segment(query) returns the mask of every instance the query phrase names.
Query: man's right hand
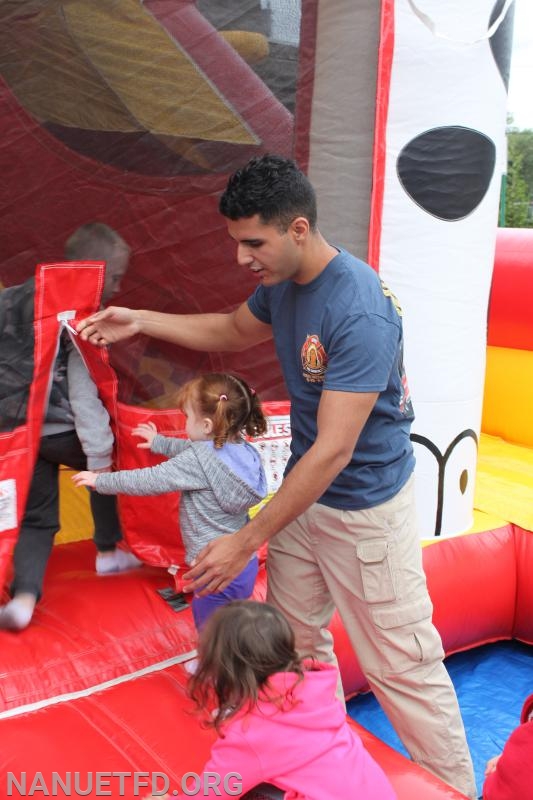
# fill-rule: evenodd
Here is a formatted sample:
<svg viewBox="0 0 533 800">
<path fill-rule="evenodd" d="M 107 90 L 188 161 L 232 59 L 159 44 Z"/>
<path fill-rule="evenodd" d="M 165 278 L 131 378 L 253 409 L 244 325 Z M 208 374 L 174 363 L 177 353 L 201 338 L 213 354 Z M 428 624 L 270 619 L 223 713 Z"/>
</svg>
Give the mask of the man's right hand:
<svg viewBox="0 0 533 800">
<path fill-rule="evenodd" d="M 97 346 L 105 346 L 131 337 L 140 332 L 140 323 L 137 311 L 123 307 L 110 306 L 79 322 L 77 326 L 77 330 L 82 339 L 86 340 Z"/>
</svg>

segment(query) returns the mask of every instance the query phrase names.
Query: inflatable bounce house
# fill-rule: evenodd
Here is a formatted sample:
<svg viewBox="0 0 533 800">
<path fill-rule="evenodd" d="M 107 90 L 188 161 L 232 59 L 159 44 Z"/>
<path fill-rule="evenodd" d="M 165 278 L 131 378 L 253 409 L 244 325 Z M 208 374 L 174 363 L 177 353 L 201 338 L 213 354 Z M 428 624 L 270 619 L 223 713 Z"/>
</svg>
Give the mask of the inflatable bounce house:
<svg viewBox="0 0 533 800">
<path fill-rule="evenodd" d="M 533 323 L 529 307 L 533 289 L 533 240 L 529 231 L 497 230 L 499 190 L 505 158 L 505 123 L 513 12 L 513 1 L 353 0 L 143 0 L 31 0 L 0 3 L 0 76 L 3 243 L 0 283 L 7 288 L 36 275 L 33 380 L 0 424 L 0 573 L 5 592 L 39 438 L 50 373 L 64 321 L 83 318 L 100 304 L 104 265 L 94 262 L 72 269 L 62 261 L 64 241 L 81 224 L 98 219 L 118 230 L 132 248 L 132 260 L 115 304 L 181 313 L 231 310 L 254 289 L 253 279 L 234 266 L 234 249 L 217 210 L 218 196 L 231 172 L 255 154 L 274 152 L 296 158 L 317 188 L 322 233 L 369 261 L 401 300 L 405 322 L 407 366 L 416 415 L 413 433 L 421 539 L 435 619 L 448 654 L 506 638 L 532 644 L 533 484 Z M 96 575 L 86 492 L 73 489 L 67 469 L 62 474 L 62 527 L 50 561 L 43 595 L 30 626 L 19 634 L 0 630 L 1 796 L 59 795 L 77 774 L 77 794 L 95 798 L 103 793 L 88 776 L 113 775 L 113 784 L 101 783 L 107 796 L 142 797 L 152 787 L 138 776 L 157 776 L 156 786 L 181 794 L 185 774 L 200 773 L 215 734 L 199 726 L 186 693 L 186 663 L 195 656 L 196 636 L 189 609 L 167 601 L 176 591 L 167 567 L 184 564 L 177 519 L 178 495 L 120 499 L 121 520 L 128 543 L 145 564 L 141 569 L 104 578 Z M 117 467 L 155 463 L 151 454 L 136 448 L 130 432 L 139 422 L 153 420 L 161 431 L 181 435 L 184 421 L 171 404 L 176 387 L 196 373 L 220 368 L 242 374 L 264 399 L 270 430 L 259 443 L 273 493 L 279 485 L 290 442 L 289 405 L 270 342 L 236 356 L 197 353 L 141 338 L 102 351 L 75 340 L 114 421 Z M 462 796 L 354 723 L 366 746 L 388 773 L 400 800 L 458 798 Z M 347 697 L 365 691 L 365 681 L 338 617 L 331 624 Z M 265 569 L 258 577 L 255 597 L 265 598 Z M 1 369 L 11 358 L 2 332 Z M 2 383 L 2 403 L 12 395 Z"/>
</svg>

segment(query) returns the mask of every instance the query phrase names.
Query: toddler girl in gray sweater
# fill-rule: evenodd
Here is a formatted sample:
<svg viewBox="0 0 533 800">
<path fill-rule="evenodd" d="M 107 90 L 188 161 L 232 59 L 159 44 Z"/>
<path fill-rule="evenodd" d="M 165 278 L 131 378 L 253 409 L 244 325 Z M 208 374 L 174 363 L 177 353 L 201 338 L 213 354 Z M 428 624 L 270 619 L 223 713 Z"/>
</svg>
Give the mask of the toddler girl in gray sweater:
<svg viewBox="0 0 533 800">
<path fill-rule="evenodd" d="M 181 534 L 186 552 L 186 562 L 190 566 L 201 549 L 214 538 L 235 532 L 245 525 L 249 509 L 267 495 L 267 484 L 259 453 L 244 437 L 244 433 L 252 437 L 264 434 L 267 426 L 258 398 L 243 379 L 225 373 L 209 373 L 193 379 L 180 388 L 176 404 L 185 413 L 187 440 L 159 435 L 153 422 L 141 424 L 131 432 L 145 440 L 137 446 L 168 457 L 167 461 L 153 467 L 105 473 L 83 471 L 72 477 L 76 486 L 87 486 L 102 494 L 153 495 L 181 491 L 179 514 Z M 215 608 L 236 599 L 246 599 L 251 596 L 258 570 L 258 556 L 254 556 L 240 574 L 221 592 L 193 597 L 192 608 L 196 625 L 199 630 Z"/>
</svg>

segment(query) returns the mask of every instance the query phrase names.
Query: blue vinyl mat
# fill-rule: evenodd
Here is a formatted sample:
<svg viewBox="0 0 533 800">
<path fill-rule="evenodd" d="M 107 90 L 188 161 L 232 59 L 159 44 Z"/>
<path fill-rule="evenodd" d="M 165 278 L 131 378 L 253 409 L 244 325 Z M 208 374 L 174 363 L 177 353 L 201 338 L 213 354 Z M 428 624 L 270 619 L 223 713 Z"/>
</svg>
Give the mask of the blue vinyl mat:
<svg viewBox="0 0 533 800">
<path fill-rule="evenodd" d="M 525 698 L 533 692 L 533 647 L 514 641 L 486 645 L 448 657 L 445 662 L 457 693 L 475 769 L 478 794 L 482 792 L 485 766 L 488 759 L 500 753 L 510 733 L 519 723 L 520 714 Z M 394 730 L 372 694 L 368 693 L 354 698 L 348 702 L 348 712 L 351 717 L 375 735 L 403 754 L 408 755 Z"/>
</svg>

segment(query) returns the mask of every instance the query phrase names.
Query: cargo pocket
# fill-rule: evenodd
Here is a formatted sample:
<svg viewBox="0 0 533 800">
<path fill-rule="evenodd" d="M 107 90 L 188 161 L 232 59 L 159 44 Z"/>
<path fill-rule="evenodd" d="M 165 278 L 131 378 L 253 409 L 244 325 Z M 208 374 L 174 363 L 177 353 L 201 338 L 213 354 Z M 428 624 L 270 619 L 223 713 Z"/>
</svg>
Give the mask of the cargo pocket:
<svg viewBox="0 0 533 800">
<path fill-rule="evenodd" d="M 431 619 L 433 607 L 429 596 L 427 596 L 416 600 L 389 608 L 379 609 L 372 610 L 372 616 L 377 626 L 383 629 L 402 628 L 409 626 L 413 626 L 424 620 Z"/>
<path fill-rule="evenodd" d="M 440 636 L 431 621 L 432 609 L 432 604 L 429 596 L 417 600 L 387 608 L 375 607 L 369 610 L 377 635 L 384 644 L 382 651 L 384 661 L 393 672 L 400 672 L 414 663 L 432 663 L 444 657 Z"/>
<path fill-rule="evenodd" d="M 396 596 L 390 559 L 389 542 L 383 540 L 371 540 L 359 542 L 356 546 L 356 553 L 359 561 L 364 595 L 368 603 L 386 603 L 394 601 Z"/>
</svg>

